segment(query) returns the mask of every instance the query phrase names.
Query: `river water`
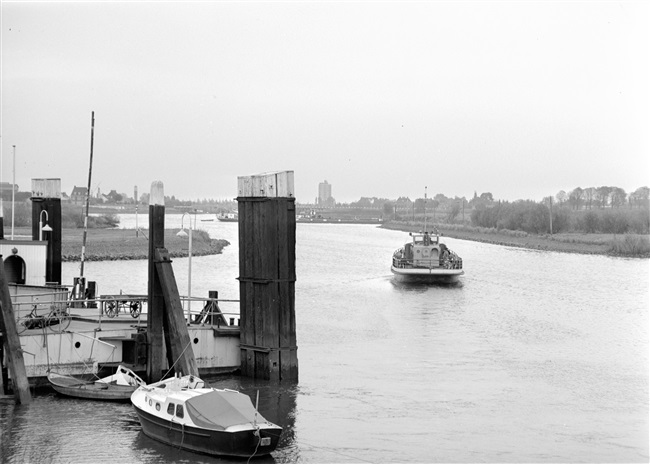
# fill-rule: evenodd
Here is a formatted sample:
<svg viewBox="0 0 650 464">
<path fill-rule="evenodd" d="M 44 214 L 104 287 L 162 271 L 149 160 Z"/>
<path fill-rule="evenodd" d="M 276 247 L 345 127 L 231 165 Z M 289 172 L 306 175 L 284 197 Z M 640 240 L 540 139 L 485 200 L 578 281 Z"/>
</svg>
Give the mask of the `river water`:
<svg viewBox="0 0 650 464">
<path fill-rule="evenodd" d="M 648 320 L 650 269 L 648 260 L 629 259 L 535 251 L 450 239 L 444 241 L 463 258 L 466 274 L 458 286 L 405 285 L 394 282 L 390 272 L 391 253 L 407 239 L 407 234 L 366 225 L 297 224 L 296 255 L 296 308 L 299 374 L 298 384 L 278 384 L 235 377 L 209 379 L 213 386 L 237 388 L 254 398 L 259 390 L 261 414 L 284 427 L 282 441 L 272 457 L 257 462 L 299 463 L 560 462 L 649 462 Z M 29 406 L 0 402 L 0 462 L 126 462 L 130 463 L 195 462 L 218 463 L 228 461 L 178 450 L 144 437 L 131 404 L 106 404 L 64 398 L 41 392 Z M 200 215 L 195 226 L 232 243 L 220 255 L 192 258 L 192 295 L 206 297 L 209 290 L 218 290 L 221 299 L 238 299 L 237 223 L 203 222 Z M 98 281 L 98 293 L 146 293 L 147 261 L 86 263 L 86 278 Z M 174 259 L 173 266 L 181 294 L 186 294 L 188 259 Z M 63 278 L 66 283 L 78 274 L 78 263 L 64 263 Z M 166 227 L 179 227 L 181 216 L 167 216 Z M 132 228 L 136 218 L 124 215 L 121 225 Z M 139 215 L 139 223 L 146 226 L 146 216 Z M 223 310 L 239 310 L 233 303 Z"/>
</svg>

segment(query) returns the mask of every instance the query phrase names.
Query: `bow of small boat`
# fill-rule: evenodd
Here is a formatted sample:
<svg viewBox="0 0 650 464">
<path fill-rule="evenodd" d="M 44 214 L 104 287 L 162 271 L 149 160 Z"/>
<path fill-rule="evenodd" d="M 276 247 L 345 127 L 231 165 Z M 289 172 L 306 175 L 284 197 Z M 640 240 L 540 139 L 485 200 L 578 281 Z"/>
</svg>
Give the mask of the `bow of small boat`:
<svg viewBox="0 0 650 464">
<path fill-rule="evenodd" d="M 48 372 L 47 377 L 49 382 L 54 386 L 65 387 L 70 388 L 86 386 L 93 383 L 85 380 L 53 372 Z"/>
</svg>

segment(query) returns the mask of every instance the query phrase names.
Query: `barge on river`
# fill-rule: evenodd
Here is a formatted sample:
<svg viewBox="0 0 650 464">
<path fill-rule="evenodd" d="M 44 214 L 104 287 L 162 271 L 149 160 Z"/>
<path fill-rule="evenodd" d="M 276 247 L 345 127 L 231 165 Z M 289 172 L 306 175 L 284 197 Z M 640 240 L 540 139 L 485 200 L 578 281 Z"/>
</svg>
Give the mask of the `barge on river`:
<svg viewBox="0 0 650 464">
<path fill-rule="evenodd" d="M 436 232 L 409 233 L 411 240 L 393 253 L 392 259 L 391 270 L 397 280 L 408 282 L 437 283 L 456 283 L 464 273 L 462 259 L 440 241 L 440 234 Z"/>
</svg>

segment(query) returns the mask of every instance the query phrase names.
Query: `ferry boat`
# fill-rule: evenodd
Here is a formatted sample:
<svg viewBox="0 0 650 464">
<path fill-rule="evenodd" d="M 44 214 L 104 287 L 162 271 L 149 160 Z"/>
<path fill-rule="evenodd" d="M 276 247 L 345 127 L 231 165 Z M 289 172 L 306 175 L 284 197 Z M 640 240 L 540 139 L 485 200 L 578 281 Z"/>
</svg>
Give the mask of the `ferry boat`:
<svg viewBox="0 0 650 464">
<path fill-rule="evenodd" d="M 410 233 L 411 240 L 393 253 L 391 269 L 397 280 L 413 282 L 434 283 L 456 283 L 464 273 L 462 259 L 441 242 L 439 232 L 426 232 Z"/>
<path fill-rule="evenodd" d="M 227 212 L 229 213 L 224 213 L 217 215 L 217 217 L 218 221 L 223 222 L 238 222 L 238 213 L 236 212 Z"/>
<path fill-rule="evenodd" d="M 131 396 L 131 401 L 135 409 L 144 433 L 151 438 L 178 448 L 209 455 L 248 458 L 270 454 L 277 447 L 282 431 L 281 427 L 266 420 L 253 405 L 249 396 L 234 390 L 207 387 L 204 381 L 194 376 L 187 375 L 180 377 L 174 377 L 138 388 Z"/>
</svg>

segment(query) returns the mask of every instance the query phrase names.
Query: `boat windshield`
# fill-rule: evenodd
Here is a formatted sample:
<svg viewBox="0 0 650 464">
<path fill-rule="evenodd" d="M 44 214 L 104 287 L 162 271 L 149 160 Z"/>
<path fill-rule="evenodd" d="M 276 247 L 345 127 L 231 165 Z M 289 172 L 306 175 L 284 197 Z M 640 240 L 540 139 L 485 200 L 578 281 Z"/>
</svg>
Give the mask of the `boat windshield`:
<svg viewBox="0 0 650 464">
<path fill-rule="evenodd" d="M 425 233 L 413 234 L 412 233 L 413 243 L 419 245 L 424 245 L 426 246 L 439 243 L 439 236 L 433 233 L 423 232 Z"/>
</svg>

